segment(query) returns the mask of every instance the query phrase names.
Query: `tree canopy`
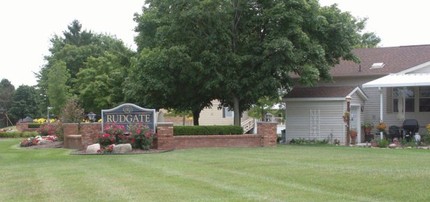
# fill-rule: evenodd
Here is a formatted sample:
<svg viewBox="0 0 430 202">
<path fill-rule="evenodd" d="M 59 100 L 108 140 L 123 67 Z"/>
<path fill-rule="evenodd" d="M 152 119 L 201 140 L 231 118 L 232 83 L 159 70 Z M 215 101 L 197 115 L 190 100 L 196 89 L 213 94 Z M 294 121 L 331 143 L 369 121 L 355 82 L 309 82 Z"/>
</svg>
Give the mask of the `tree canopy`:
<svg viewBox="0 0 430 202">
<path fill-rule="evenodd" d="M 119 103 L 124 102 L 124 95 L 122 89 L 122 83 L 126 78 L 131 59 L 134 55 L 134 52 L 125 46 L 122 41 L 105 34 L 95 34 L 90 31 L 82 30 L 82 25 L 76 20 L 69 25 L 67 30 L 63 32 L 63 36 L 56 35 L 51 38 L 51 43 L 50 54 L 44 57 L 47 63 L 40 71 L 37 75 L 38 81 L 38 87 L 43 95 L 45 96 L 59 88 L 59 87 L 49 81 L 58 80 L 54 74 L 50 75 L 52 71 L 60 66 L 64 66 L 68 73 L 67 79 L 64 87 L 70 95 L 66 96 L 66 100 L 61 101 L 61 107 L 72 96 L 77 97 L 87 111 L 99 111 L 104 108 L 109 108 Z M 60 99 L 50 94 L 49 99 L 45 99 L 41 108 L 45 108 L 49 105 L 55 105 L 54 100 Z M 62 109 L 57 109 L 59 114 Z"/>
<path fill-rule="evenodd" d="M 348 13 L 340 11 L 336 5 L 322 8 L 316 0 L 298 1 L 282 0 L 272 1 L 250 0 L 229 0 L 225 1 L 209 0 L 204 1 L 192 0 L 148 0 L 141 14 L 136 14 L 135 21 L 139 24 L 136 28 L 138 34 L 136 38 L 139 54 L 138 61 L 131 71 L 134 84 L 130 85 L 129 97 L 152 104 L 158 103 L 157 107 L 176 108 L 191 110 L 209 106 L 209 101 L 213 99 L 221 99 L 222 105 L 234 108 L 235 113 L 235 125 L 240 125 L 240 115 L 263 97 L 278 97 L 281 89 L 288 89 L 295 84 L 297 76 L 299 82 L 306 85 L 312 85 L 322 79 L 330 79 L 329 70 L 342 59 L 356 60 L 351 50 L 363 41 L 361 32 L 364 27 L 364 21 L 355 18 Z"/>
<path fill-rule="evenodd" d="M 67 101 L 71 96 L 69 90 L 70 86 L 67 86 L 67 82 L 70 77 L 69 71 L 67 70 L 65 62 L 61 61 L 57 61 L 52 67 L 49 71 L 48 76 L 48 85 L 47 94 L 51 107 L 53 107 L 53 113 L 59 115 Z"/>
<path fill-rule="evenodd" d="M 136 38 L 139 52 L 139 56 L 135 66 L 131 69 L 127 89 L 128 97 L 135 100 L 139 103 L 157 108 L 175 109 L 182 112 L 192 111 L 194 124 L 198 125 L 200 111 L 206 107 L 211 107 L 211 102 L 216 96 L 218 82 L 212 79 L 217 73 L 217 69 L 221 68 L 221 59 L 218 54 L 222 51 L 221 40 L 229 40 L 222 35 L 224 26 L 220 25 L 223 14 L 216 11 L 218 4 L 214 1 L 194 1 L 149 1 L 151 6 L 144 8 L 143 15 L 136 15 L 135 19 L 138 23 L 136 30 L 139 34 Z"/>
<path fill-rule="evenodd" d="M 10 108 L 15 90 L 15 88 L 10 81 L 6 79 L 2 79 L 0 82 L 0 109 L 7 110 Z"/>
<path fill-rule="evenodd" d="M 8 79 L 2 79 L 0 82 L 0 128 L 5 126 L 9 124 L 9 122 L 8 118 L 6 114 L 7 112 L 11 107 L 13 100 L 13 96 L 15 92 L 15 88 L 12 84 Z"/>
<path fill-rule="evenodd" d="M 25 85 L 20 85 L 16 90 L 13 96 L 13 100 L 11 106 L 11 107 L 8 112 L 11 118 L 11 119 L 15 120 L 22 119 L 28 116 L 34 118 L 38 115 L 37 101 L 37 97 L 38 95 L 36 89 L 33 87 Z"/>
</svg>

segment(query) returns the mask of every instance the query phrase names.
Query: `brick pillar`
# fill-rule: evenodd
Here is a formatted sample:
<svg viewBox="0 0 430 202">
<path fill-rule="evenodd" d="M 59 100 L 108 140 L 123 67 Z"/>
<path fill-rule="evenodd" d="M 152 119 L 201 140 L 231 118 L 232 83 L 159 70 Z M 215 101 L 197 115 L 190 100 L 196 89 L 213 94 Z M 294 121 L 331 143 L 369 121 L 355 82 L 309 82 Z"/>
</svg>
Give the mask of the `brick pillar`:
<svg viewBox="0 0 430 202">
<path fill-rule="evenodd" d="M 64 136 L 73 135 L 79 134 L 79 127 L 77 123 L 62 123 L 63 130 L 64 134 Z"/>
<path fill-rule="evenodd" d="M 160 122 L 158 123 L 157 124 L 157 149 L 162 150 L 170 150 L 174 149 L 175 145 L 174 147 L 173 127 L 173 123 L 171 122 Z"/>
<path fill-rule="evenodd" d="M 17 123 L 16 125 L 16 129 L 21 132 L 25 131 L 27 129 L 28 125 L 29 124 L 21 123 Z"/>
<path fill-rule="evenodd" d="M 277 135 L 276 133 L 277 123 L 273 122 L 257 122 L 257 134 L 262 135 L 261 146 L 265 147 L 276 146 L 277 144 Z"/>
<path fill-rule="evenodd" d="M 98 140 L 98 136 L 102 131 L 101 123 L 82 123 L 80 126 L 80 133 L 82 136 L 82 142 L 83 148 L 85 148 L 89 145 L 96 143 Z"/>
</svg>

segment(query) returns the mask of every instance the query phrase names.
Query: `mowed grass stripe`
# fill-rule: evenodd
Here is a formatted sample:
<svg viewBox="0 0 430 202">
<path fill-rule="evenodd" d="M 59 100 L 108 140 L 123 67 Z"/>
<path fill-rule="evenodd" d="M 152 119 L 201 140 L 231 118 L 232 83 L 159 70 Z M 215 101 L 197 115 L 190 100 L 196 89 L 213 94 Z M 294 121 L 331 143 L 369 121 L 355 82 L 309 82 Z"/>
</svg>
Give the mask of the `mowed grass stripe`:
<svg viewBox="0 0 430 202">
<path fill-rule="evenodd" d="M 252 176 L 253 173 L 261 173 L 257 176 L 268 176 L 273 175 L 268 181 L 279 179 L 292 182 L 300 182 L 299 187 L 305 184 L 305 189 L 320 183 L 320 190 L 333 193 L 328 195 L 342 195 L 349 196 L 346 193 L 354 192 L 353 196 L 358 200 L 369 201 L 385 201 L 396 200 L 396 195 L 406 198 L 411 194 L 416 194 L 418 198 L 428 199 L 428 195 L 423 196 L 423 192 L 413 188 L 412 184 L 421 181 L 422 185 L 426 184 L 422 179 L 430 180 L 428 167 L 420 167 L 411 169 L 408 158 L 403 159 L 404 153 L 410 152 L 421 155 L 424 160 L 429 158 L 429 152 L 424 150 L 419 151 L 413 150 L 364 149 L 360 148 L 331 148 L 327 147 L 330 153 L 343 159 L 343 163 L 332 164 L 331 157 L 326 157 L 330 160 L 320 160 L 321 155 L 313 155 L 317 159 L 306 159 L 310 156 L 305 156 L 305 160 L 299 160 L 293 157 L 285 156 L 281 158 L 276 157 L 268 158 L 260 158 L 262 155 L 258 152 L 258 158 L 240 154 L 240 152 L 234 157 L 237 164 L 244 165 L 240 162 L 256 162 L 255 165 L 252 164 L 242 167 L 257 168 L 265 167 L 259 171 L 253 169 L 243 176 Z M 373 150 L 375 152 L 360 160 L 351 159 L 350 153 L 362 152 L 366 153 Z M 286 147 L 285 149 L 292 148 L 301 153 L 299 150 L 311 150 L 318 149 L 318 147 Z M 381 192 L 381 189 L 387 189 L 388 186 L 393 190 L 403 187 L 401 192 L 394 192 L 388 195 L 386 190 Z M 412 176 L 421 176 L 421 179 L 413 179 Z M 370 192 L 370 197 L 363 197 L 363 193 L 369 194 Z M 274 169 L 267 169 L 265 166 L 272 166 Z M 396 168 L 398 164 L 402 164 L 402 168 Z M 341 154 L 344 149 L 347 154 Z M 412 171 L 416 170 L 417 172 L 409 172 L 410 168 Z M 273 150 L 264 148 L 264 151 Z M 284 149 L 280 147 L 274 150 Z M 321 198 L 320 193 L 316 197 Z M 396 157 L 398 152 L 400 157 Z M 368 174 L 373 172 L 373 176 Z M 347 200 L 352 197 L 346 197 Z M 391 161 L 394 159 L 398 161 Z"/>
<path fill-rule="evenodd" d="M 210 182 L 211 184 L 215 184 L 221 187 L 225 187 L 226 191 L 230 188 L 236 192 L 242 193 L 241 197 L 247 198 L 249 196 L 248 200 L 254 199 L 261 200 L 265 200 L 276 201 L 276 198 L 270 198 L 273 193 L 284 192 L 288 190 L 287 188 L 293 188 L 305 190 L 309 191 L 301 186 L 295 185 L 293 187 L 291 183 L 285 182 L 277 184 L 276 189 L 271 188 L 266 190 L 264 188 L 274 184 L 269 180 L 272 179 L 276 182 L 276 178 L 270 178 L 254 177 L 259 175 L 254 175 L 255 171 L 255 168 L 261 168 L 261 174 L 265 174 L 264 171 L 267 165 L 263 164 L 256 166 L 251 166 L 254 168 L 252 172 L 238 172 L 238 168 L 228 169 L 219 167 L 214 170 L 213 165 L 218 163 L 211 163 L 201 158 L 191 157 L 187 159 L 187 162 L 192 165 L 203 168 L 203 170 L 211 171 L 206 173 L 205 178 L 201 178 L 200 175 L 198 177 L 189 175 L 185 176 L 191 178 L 200 180 L 205 183 Z M 239 154 L 235 156 L 234 155 L 234 159 L 222 158 L 226 161 L 234 162 L 234 165 L 241 165 L 242 160 L 247 159 Z M 274 165 L 279 164 L 272 161 L 271 160 L 270 165 Z M 322 192 L 323 191 L 314 191 L 321 195 Z M 225 182 L 230 182 L 229 186 L 225 185 Z M 250 179 L 250 177 L 254 179 L 248 181 L 245 179 Z M 285 193 L 285 197 L 288 197 L 288 193 Z M 252 161 L 244 160 L 247 162 L 253 162 Z M 182 174 L 177 173 L 178 176 Z M 190 161 L 190 158 L 194 160 Z M 215 176 L 211 176 L 212 173 Z M 206 178 L 212 178 L 208 180 Z M 236 184 L 232 184 L 233 181 Z M 338 193 L 336 196 L 340 196 Z M 247 167 L 243 167 L 243 169 Z"/>
<path fill-rule="evenodd" d="M 199 201 L 201 200 L 208 201 L 206 200 L 215 201 L 224 201 L 233 199 L 238 200 L 242 200 L 246 198 L 244 195 L 237 192 L 237 186 L 232 187 L 228 184 L 224 183 L 229 181 L 219 182 L 219 179 L 212 178 L 210 174 L 211 170 L 204 170 L 200 169 L 189 161 L 181 161 L 181 162 L 170 160 L 159 163 L 154 163 L 149 166 L 154 170 L 158 172 L 153 175 L 158 176 L 154 180 L 163 185 L 159 188 L 170 190 L 168 193 L 159 193 L 173 200 L 180 200 L 187 201 L 191 199 Z M 142 164 L 142 161 L 134 160 L 135 164 Z M 197 192 L 194 190 L 201 190 Z"/>
<path fill-rule="evenodd" d="M 184 150 L 177 150 L 165 153 L 137 155 L 69 155 L 70 150 L 58 149 L 25 149 L 17 147 L 19 140 L 0 140 L 0 175 L 3 180 L 0 181 L 0 201 L 211 201 L 429 201 L 428 182 L 430 178 L 430 150 L 404 149 L 397 150 L 317 146 L 290 146 L 280 145 L 274 148 L 208 148 Z"/>
<path fill-rule="evenodd" d="M 284 172 L 283 170 L 288 162 L 286 161 L 281 162 L 268 158 L 258 159 L 238 155 L 231 159 L 225 159 L 228 161 L 233 161 L 240 165 L 244 162 L 255 162 L 255 165 L 243 167 L 242 169 L 232 168 L 222 168 L 220 167 L 214 171 L 215 176 L 226 176 L 225 178 L 231 181 L 236 178 L 240 179 L 237 185 L 251 194 L 252 198 L 258 198 L 262 200 L 276 201 L 276 198 L 269 198 L 273 195 L 276 196 L 281 192 L 283 196 L 283 200 L 290 199 L 290 193 L 295 193 L 302 192 L 300 199 L 308 198 L 311 201 L 315 196 L 320 198 L 324 195 L 327 195 L 331 198 L 335 197 L 341 200 L 357 200 L 358 198 L 362 201 L 375 201 L 375 199 L 361 197 L 357 196 L 355 197 L 349 196 L 343 193 L 339 193 L 325 189 L 320 186 L 315 186 L 308 184 L 301 184 L 293 181 L 295 179 L 289 180 L 287 176 L 282 176 L 282 173 L 286 174 L 288 171 Z M 204 167 L 206 165 L 200 163 L 201 158 L 192 163 L 199 164 Z M 302 168 L 299 164 L 298 170 L 302 170 Z M 279 172 L 266 172 L 276 170 Z M 261 194 L 257 197 L 257 193 Z M 211 170 L 208 165 L 208 170 Z M 280 177 L 284 180 L 279 180 Z"/>
</svg>

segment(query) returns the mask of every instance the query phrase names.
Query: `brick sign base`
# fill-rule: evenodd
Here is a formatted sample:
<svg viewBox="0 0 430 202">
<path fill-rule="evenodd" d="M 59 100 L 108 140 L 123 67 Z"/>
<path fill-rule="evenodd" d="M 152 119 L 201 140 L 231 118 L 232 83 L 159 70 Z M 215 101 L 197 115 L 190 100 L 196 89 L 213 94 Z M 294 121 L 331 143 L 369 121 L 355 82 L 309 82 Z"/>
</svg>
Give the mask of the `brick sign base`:
<svg viewBox="0 0 430 202">
<path fill-rule="evenodd" d="M 276 123 L 266 122 L 257 122 L 257 134 L 229 135 L 203 135 L 181 136 L 173 136 L 173 123 L 157 123 L 157 127 L 156 134 L 157 138 L 153 143 L 152 149 L 165 150 L 210 147 L 272 147 L 277 145 Z M 72 145 L 79 148 L 73 148 L 71 149 L 85 148 L 89 145 L 97 143 L 97 139 L 102 130 L 102 125 L 99 123 L 87 123 L 81 124 L 67 123 L 61 125 L 64 132 L 64 138 L 65 140 L 64 145 Z M 77 137 L 80 136 L 80 145 L 76 146 Z M 74 141 L 69 143 L 68 141 Z"/>
</svg>

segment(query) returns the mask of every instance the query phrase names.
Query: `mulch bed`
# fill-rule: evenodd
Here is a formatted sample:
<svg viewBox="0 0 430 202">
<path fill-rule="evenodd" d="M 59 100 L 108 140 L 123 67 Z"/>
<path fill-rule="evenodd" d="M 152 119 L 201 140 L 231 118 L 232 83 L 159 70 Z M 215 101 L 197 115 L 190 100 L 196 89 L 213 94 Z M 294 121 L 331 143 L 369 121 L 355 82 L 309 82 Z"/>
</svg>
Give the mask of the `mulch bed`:
<svg viewBox="0 0 430 202">
<path fill-rule="evenodd" d="M 172 151 L 174 150 L 159 150 L 153 149 L 147 150 L 133 149 L 131 152 L 122 154 L 113 153 L 97 154 L 89 154 L 84 151 L 86 150 L 75 150 L 70 153 L 73 155 L 126 155 L 143 154 L 147 154 L 162 153 Z"/>
<path fill-rule="evenodd" d="M 27 147 L 22 147 L 20 148 L 31 149 L 38 149 L 55 148 L 63 148 L 63 142 L 61 141 L 56 141 L 54 142 L 50 142 L 42 144 L 35 145 Z"/>
<path fill-rule="evenodd" d="M 71 151 L 71 154 L 74 155 L 120 155 L 139 154 L 144 154 L 161 153 L 171 151 L 173 150 L 159 150 L 155 149 L 145 150 L 137 149 L 133 149 L 130 153 L 122 154 L 88 154 L 84 151 L 86 150 L 75 150 Z M 56 142 L 51 142 L 43 144 L 30 146 L 28 147 L 22 147 L 20 148 L 29 149 L 39 149 L 58 148 L 64 148 L 63 146 L 63 142 L 61 141 L 54 141 Z"/>
</svg>

